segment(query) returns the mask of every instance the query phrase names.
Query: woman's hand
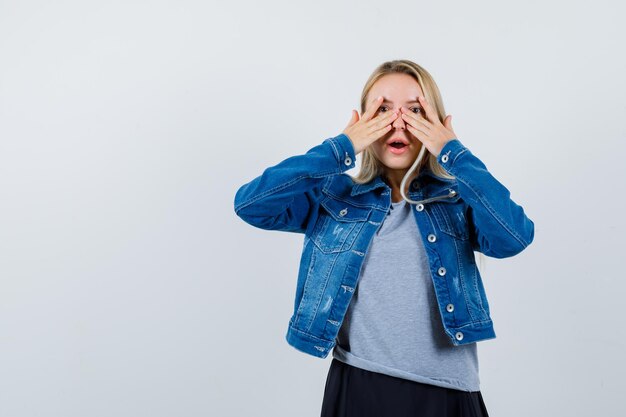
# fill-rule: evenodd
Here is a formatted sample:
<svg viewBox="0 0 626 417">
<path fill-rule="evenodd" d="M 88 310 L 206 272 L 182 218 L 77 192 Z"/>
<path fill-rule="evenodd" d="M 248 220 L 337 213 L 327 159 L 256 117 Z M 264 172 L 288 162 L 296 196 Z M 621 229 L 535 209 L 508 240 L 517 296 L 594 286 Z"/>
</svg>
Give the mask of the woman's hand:
<svg viewBox="0 0 626 417">
<path fill-rule="evenodd" d="M 391 125 L 398 115 L 397 111 L 382 112 L 377 117 L 373 118 L 372 117 L 379 107 L 382 102 L 382 97 L 378 97 L 370 106 L 360 119 L 356 110 L 353 110 L 351 119 L 348 125 L 343 132 L 351 141 L 356 155 L 372 143 L 387 133 L 391 129 Z"/>
<path fill-rule="evenodd" d="M 442 125 L 435 111 L 422 95 L 419 100 L 425 113 L 424 117 L 414 113 L 405 107 L 401 107 L 402 117 L 407 124 L 407 129 L 420 140 L 430 153 L 438 157 L 445 144 L 450 140 L 456 138 L 456 135 L 452 129 L 451 122 L 451 115 L 447 115 Z"/>
</svg>

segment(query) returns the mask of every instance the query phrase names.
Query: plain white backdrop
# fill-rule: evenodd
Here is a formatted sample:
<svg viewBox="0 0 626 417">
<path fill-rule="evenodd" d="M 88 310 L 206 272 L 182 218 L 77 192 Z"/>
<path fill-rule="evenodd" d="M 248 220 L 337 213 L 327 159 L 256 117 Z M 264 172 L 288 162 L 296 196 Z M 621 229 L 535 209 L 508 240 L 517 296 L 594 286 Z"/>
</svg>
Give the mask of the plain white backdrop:
<svg viewBox="0 0 626 417">
<path fill-rule="evenodd" d="M 377 65 L 389 59 L 410 59 L 425 67 L 437 81 L 457 136 L 504 183 L 535 224 L 535 241 L 524 252 L 510 259 L 488 259 L 482 270 L 497 338 L 479 343 L 481 390 L 491 417 L 616 415 L 623 411 L 626 333 L 621 327 L 624 312 L 625 156 L 624 5 L 616 1 L 567 1 L 327 2 L 267 1 L 263 2 L 127 1 L 1 1 L 0 6 L 0 417 L 318 416 L 330 357 L 323 360 L 294 350 L 284 339 L 293 306 L 302 235 L 253 229 L 234 214 L 233 199 L 237 188 L 288 156 L 301 153 L 344 130 L 367 78 Z"/>
</svg>

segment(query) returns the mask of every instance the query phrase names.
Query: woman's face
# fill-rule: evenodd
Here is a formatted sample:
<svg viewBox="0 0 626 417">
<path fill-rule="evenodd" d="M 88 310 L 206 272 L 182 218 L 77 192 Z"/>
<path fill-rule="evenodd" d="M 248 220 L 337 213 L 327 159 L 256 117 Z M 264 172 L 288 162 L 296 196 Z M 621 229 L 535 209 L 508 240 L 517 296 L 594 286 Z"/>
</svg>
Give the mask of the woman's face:
<svg viewBox="0 0 626 417">
<path fill-rule="evenodd" d="M 413 163 L 422 147 L 422 143 L 406 128 L 406 123 L 400 116 L 395 119 L 389 132 L 370 145 L 370 149 L 386 168 L 387 173 L 395 177 L 403 176 Z M 384 100 L 374 115 L 375 118 L 379 113 L 396 110 L 399 112 L 402 106 L 418 114 L 424 114 L 417 97 L 424 95 L 422 90 L 414 78 L 406 74 L 395 73 L 382 76 L 371 88 L 367 97 L 366 107 L 370 106 L 377 97 L 382 96 Z M 386 143 L 395 137 L 408 141 L 409 145 L 401 149 L 396 149 Z"/>
</svg>

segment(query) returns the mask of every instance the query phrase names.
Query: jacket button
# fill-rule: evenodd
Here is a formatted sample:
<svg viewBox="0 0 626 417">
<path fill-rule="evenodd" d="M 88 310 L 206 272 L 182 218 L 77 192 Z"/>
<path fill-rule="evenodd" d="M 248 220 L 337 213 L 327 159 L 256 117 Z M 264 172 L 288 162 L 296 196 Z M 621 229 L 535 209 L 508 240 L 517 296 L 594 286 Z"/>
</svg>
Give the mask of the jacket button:
<svg viewBox="0 0 626 417">
<path fill-rule="evenodd" d="M 438 270 L 438 274 L 441 276 L 444 276 L 446 272 L 446 269 L 444 267 L 440 267 Z"/>
<path fill-rule="evenodd" d="M 420 203 L 421 204 L 416 205 L 416 210 L 419 211 L 423 211 L 424 207 L 424 205 Z"/>
<path fill-rule="evenodd" d="M 436 240 L 436 236 L 433 234 L 429 234 L 428 237 L 428 241 L 431 242 L 435 242 Z"/>
<path fill-rule="evenodd" d="M 349 156 L 347 152 L 346 151 L 346 155 L 344 161 L 345 165 L 350 166 L 352 164 L 352 160 Z"/>
<path fill-rule="evenodd" d="M 419 187 L 419 181 L 416 180 L 412 182 L 411 187 L 413 190 L 417 190 Z"/>
<path fill-rule="evenodd" d="M 455 195 L 456 193 L 457 192 L 453 189 L 449 189 L 449 194 L 451 195 Z"/>
<path fill-rule="evenodd" d="M 448 312 L 453 312 L 454 310 L 454 305 L 452 304 L 448 304 L 446 308 Z"/>
<path fill-rule="evenodd" d="M 455 336 L 458 341 L 459 339 L 459 341 L 463 339 L 463 333 L 461 332 L 457 332 Z"/>
<path fill-rule="evenodd" d="M 346 215 L 348 210 L 346 209 L 348 208 L 346 208 L 342 209 L 339 213 L 339 215 L 343 217 L 344 216 Z"/>
<path fill-rule="evenodd" d="M 443 155 L 441 159 L 444 163 L 448 161 L 448 155 L 446 154 L 447 155 Z"/>
</svg>

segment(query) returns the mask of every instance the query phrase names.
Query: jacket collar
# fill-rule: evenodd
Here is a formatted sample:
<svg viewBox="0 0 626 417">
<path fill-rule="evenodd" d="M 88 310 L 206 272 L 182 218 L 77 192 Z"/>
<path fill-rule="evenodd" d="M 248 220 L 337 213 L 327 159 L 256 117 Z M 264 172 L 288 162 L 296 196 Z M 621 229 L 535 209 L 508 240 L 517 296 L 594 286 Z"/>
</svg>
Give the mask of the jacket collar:
<svg viewBox="0 0 626 417">
<path fill-rule="evenodd" d="M 374 179 L 367 183 L 363 184 L 355 184 L 352 189 L 351 196 L 353 196 L 365 193 L 377 188 L 384 187 L 390 188 L 384 181 L 380 175 L 377 175 Z M 435 176 L 428 167 L 424 167 L 413 181 L 421 178 L 424 176 L 430 176 L 442 180 L 449 181 Z M 414 192 L 409 188 L 409 195 Z"/>
</svg>

